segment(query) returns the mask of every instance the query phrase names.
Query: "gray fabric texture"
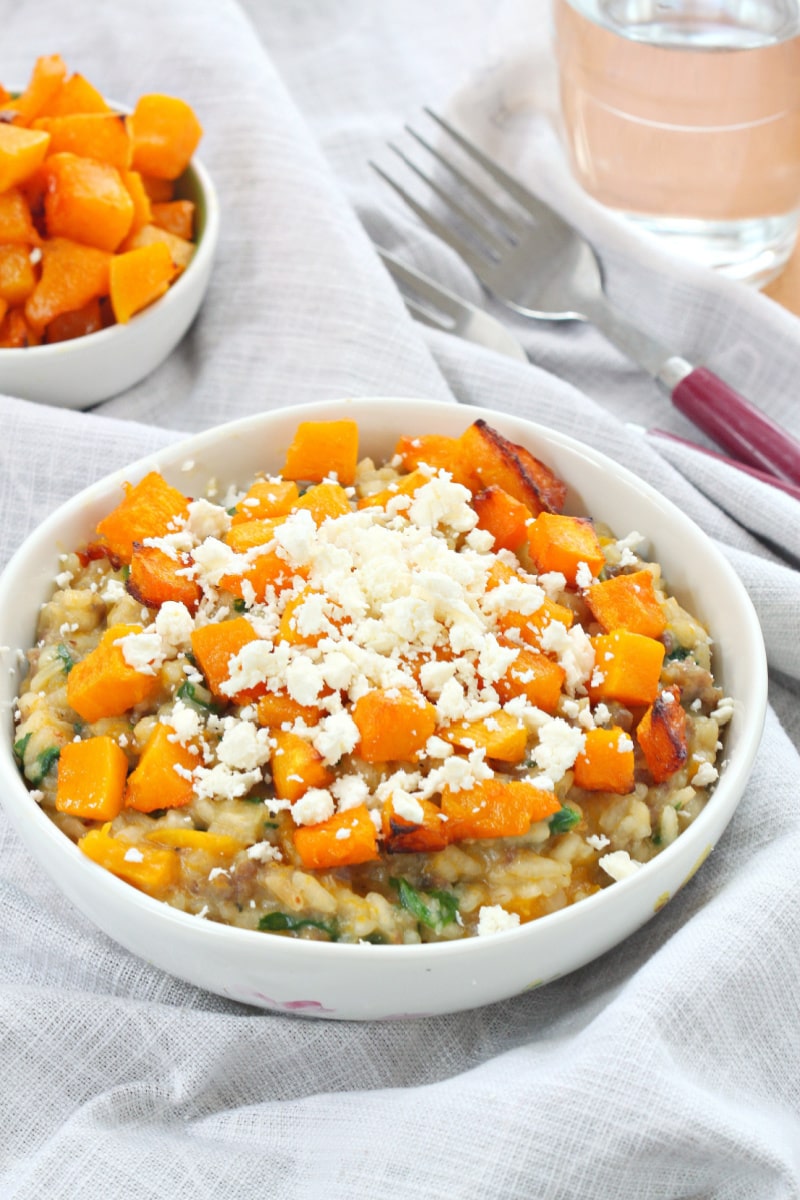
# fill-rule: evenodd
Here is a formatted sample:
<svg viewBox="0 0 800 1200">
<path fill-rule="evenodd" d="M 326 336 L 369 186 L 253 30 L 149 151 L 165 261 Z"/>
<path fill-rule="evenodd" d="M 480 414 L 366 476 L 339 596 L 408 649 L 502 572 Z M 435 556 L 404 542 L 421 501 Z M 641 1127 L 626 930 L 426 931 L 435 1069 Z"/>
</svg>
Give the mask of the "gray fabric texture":
<svg viewBox="0 0 800 1200">
<path fill-rule="evenodd" d="M 553 68 L 545 0 L 248 0 L 120 0 L 113 4 L 0 1 L 0 80 L 24 81 L 37 54 L 58 51 L 106 94 L 125 102 L 146 91 L 168 91 L 192 102 L 205 128 L 201 156 L 215 179 L 222 207 L 222 239 L 207 301 L 181 347 L 148 380 L 90 412 L 75 414 L 0 396 L 0 565 L 42 518 L 88 482 L 180 435 L 264 409 L 353 395 L 414 395 L 472 403 L 530 418 L 590 442 L 661 489 L 720 543 L 751 594 L 763 626 L 772 675 L 766 732 L 746 794 L 720 845 L 696 878 L 647 926 L 604 958 L 547 987 L 485 1009 L 411 1023 L 364 1024 L 312 1021 L 245 1008 L 171 978 L 115 946 L 67 904 L 26 853 L 0 813 L 0 1194 L 5 1200 L 113 1197 L 122 1200 L 368 1198 L 372 1200 L 579 1200 L 630 1197 L 640 1200 L 788 1200 L 800 1197 L 800 765 L 800 527 L 797 502 L 705 455 L 632 428 L 657 426 L 709 445 L 644 375 L 587 326 L 511 322 L 533 359 L 529 367 L 415 326 L 369 245 L 368 232 L 469 299 L 485 301 L 469 271 L 406 212 L 367 166 L 428 104 L 452 115 L 590 234 L 605 261 L 609 295 L 674 349 L 712 367 L 800 437 L 796 382 L 800 340 L 798 320 L 757 293 L 675 260 L 584 198 L 570 178 L 554 126 Z"/>
</svg>

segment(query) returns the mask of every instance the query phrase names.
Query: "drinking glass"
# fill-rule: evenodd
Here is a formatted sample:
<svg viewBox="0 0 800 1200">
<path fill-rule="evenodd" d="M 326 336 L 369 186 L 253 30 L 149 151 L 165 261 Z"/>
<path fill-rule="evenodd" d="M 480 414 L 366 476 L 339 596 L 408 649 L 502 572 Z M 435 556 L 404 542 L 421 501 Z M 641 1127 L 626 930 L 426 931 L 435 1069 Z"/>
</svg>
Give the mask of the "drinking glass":
<svg viewBox="0 0 800 1200">
<path fill-rule="evenodd" d="M 800 0 L 554 0 L 554 20 L 564 132 L 576 176 L 590 195 L 661 237 L 676 250 L 736 278 L 761 286 L 779 273 L 794 248 L 800 214 Z"/>
</svg>

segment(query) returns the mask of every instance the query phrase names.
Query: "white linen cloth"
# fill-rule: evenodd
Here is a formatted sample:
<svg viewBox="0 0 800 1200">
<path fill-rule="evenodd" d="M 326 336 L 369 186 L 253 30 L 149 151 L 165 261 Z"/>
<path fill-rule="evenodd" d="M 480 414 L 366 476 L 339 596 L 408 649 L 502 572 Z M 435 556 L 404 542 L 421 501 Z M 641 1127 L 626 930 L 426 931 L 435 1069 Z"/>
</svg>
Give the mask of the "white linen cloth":
<svg viewBox="0 0 800 1200">
<path fill-rule="evenodd" d="M 0 80 L 24 81 L 37 54 L 57 51 L 107 94 L 126 102 L 149 90 L 188 98 L 206 128 L 201 153 L 219 188 L 223 225 L 218 259 L 203 312 L 179 350 L 148 380 L 90 413 L 71 413 L 0 397 L 0 564 L 38 521 L 85 483 L 178 435 L 262 409 L 342 395 L 421 395 L 481 404 L 532 418 L 589 441 L 663 490 L 719 541 L 750 591 L 761 617 L 771 665 L 771 703 L 762 747 L 741 807 L 707 865 L 658 917 L 616 950 L 558 983 L 481 1010 L 411 1023 L 354 1024 L 306 1020 L 242 1007 L 175 980 L 116 947 L 60 899 L 0 817 L 0 1194 L 5 1199 L 143 1198 L 445 1200 L 711 1199 L 784 1200 L 800 1197 L 800 766 L 800 574 L 800 509 L 795 501 L 690 449 L 636 433 L 626 423 L 661 427 L 704 442 L 647 378 L 586 326 L 513 323 L 536 365 L 524 366 L 413 325 L 360 225 L 470 299 L 482 296 L 470 273 L 405 211 L 366 165 L 427 103 L 456 117 L 591 234 L 604 259 L 610 296 L 677 351 L 711 366 L 797 435 L 800 323 L 759 294 L 674 260 L 586 200 L 571 181 L 553 127 L 553 83 L 545 0 L 248 0 L 116 0 L 115 4 L 0 1 Z"/>
</svg>

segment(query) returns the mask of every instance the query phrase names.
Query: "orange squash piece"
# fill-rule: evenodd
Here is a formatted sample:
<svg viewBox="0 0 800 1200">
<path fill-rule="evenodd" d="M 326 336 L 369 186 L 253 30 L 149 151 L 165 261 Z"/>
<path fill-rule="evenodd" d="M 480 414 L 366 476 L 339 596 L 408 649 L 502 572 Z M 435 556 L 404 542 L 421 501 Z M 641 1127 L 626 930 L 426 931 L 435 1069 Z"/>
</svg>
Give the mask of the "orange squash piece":
<svg viewBox="0 0 800 1200">
<path fill-rule="evenodd" d="M 103 318 L 99 300 L 95 298 L 79 309 L 63 313 L 55 318 L 46 326 L 44 339 L 48 344 L 70 340 L 96 332 L 103 328 Z"/>
<path fill-rule="evenodd" d="M 531 555 L 540 573 L 555 571 L 563 574 L 570 585 L 576 585 L 576 573 L 580 564 L 585 562 L 594 577 L 599 573 L 605 562 L 603 551 L 590 520 L 556 513 L 542 513 L 528 528 L 528 544 Z"/>
<path fill-rule="evenodd" d="M 202 135 L 202 128 L 189 104 L 179 98 L 151 93 L 139 99 L 129 120 L 133 141 L 133 168 L 146 175 L 174 181 L 185 171 Z"/>
<path fill-rule="evenodd" d="M 526 540 L 527 525 L 531 515 L 529 509 L 498 486 L 494 485 L 479 492 L 473 497 L 472 506 L 478 516 L 478 527 L 491 532 L 494 538 L 494 552 L 504 549 L 516 552 Z"/>
<path fill-rule="evenodd" d="M 40 108 L 39 117 L 61 117 L 76 114 L 99 113 L 107 113 L 111 110 L 103 97 L 86 78 L 79 73 L 75 73 L 66 80 L 46 103 Z"/>
<path fill-rule="evenodd" d="M 288 515 L 296 505 L 299 498 L 299 490 L 295 481 L 285 481 L 257 480 L 249 489 L 245 496 L 238 502 L 232 518 L 232 525 L 244 524 L 254 520 L 264 520 Z"/>
<path fill-rule="evenodd" d="M 78 841 L 79 848 L 87 857 L 115 875 L 150 895 L 159 896 L 176 883 L 180 877 L 180 860 L 175 850 L 146 845 L 133 847 L 131 842 L 110 835 L 110 822 L 99 829 L 93 829 Z"/>
<path fill-rule="evenodd" d="M 195 245 L 149 222 L 136 230 L 132 223 L 132 231 L 118 249 L 123 252 L 141 248 L 157 243 L 161 243 L 167 246 L 173 262 L 175 277 L 179 276 L 188 266 L 195 252 Z"/>
<path fill-rule="evenodd" d="M 168 202 L 174 198 L 175 185 L 172 180 L 160 179 L 142 172 L 138 172 L 141 177 L 143 186 L 151 202 L 156 203 L 163 203 Z"/>
<path fill-rule="evenodd" d="M 628 734 L 618 726 L 586 730 L 584 750 L 577 756 L 574 766 L 574 784 L 585 790 L 627 794 L 634 789 L 634 749 L 632 740 Z"/>
<path fill-rule="evenodd" d="M 500 710 L 490 716 L 478 721 L 464 721 L 456 722 L 439 731 L 439 736 L 452 745 L 464 750 L 483 749 L 487 758 L 514 764 L 521 762 L 526 756 L 528 737 L 525 727 L 520 720 Z"/>
<path fill-rule="evenodd" d="M 305 587 L 300 593 L 289 600 L 282 614 L 275 638 L 275 642 L 286 642 L 291 645 L 299 645 L 316 646 L 325 635 L 324 631 L 311 633 L 301 631 L 302 615 L 302 607 L 309 598 L 321 594 Z"/>
<path fill-rule="evenodd" d="M 192 241 L 194 236 L 195 205 L 192 201 L 181 199 L 162 202 L 152 203 L 151 207 L 153 224 L 184 240 Z"/>
<path fill-rule="evenodd" d="M 125 806 L 146 813 L 159 809 L 182 807 L 191 803 L 194 795 L 193 779 L 187 777 L 203 760 L 175 739 L 175 731 L 170 725 L 158 723 L 148 738 L 138 763 L 128 778 L 124 800 Z"/>
<path fill-rule="evenodd" d="M 194 579 L 180 573 L 186 570 L 188 564 L 181 559 L 173 559 L 158 547 L 134 543 L 126 589 L 138 602 L 148 608 L 160 608 L 167 600 L 184 604 L 190 612 L 196 612 L 201 596 L 201 588 Z"/>
<path fill-rule="evenodd" d="M 42 269 L 39 281 L 25 305 L 26 318 L 35 329 L 41 331 L 59 315 L 82 308 L 94 299 L 107 295 L 110 257 L 106 252 L 63 238 L 52 238 L 45 241 L 42 247 Z"/>
<path fill-rule="evenodd" d="M 629 574 L 617 575 L 605 581 L 596 583 L 586 589 L 585 598 L 593 615 L 606 633 L 616 629 L 624 629 L 653 638 L 658 638 L 665 628 L 667 623 L 663 608 L 654 589 L 652 574 L 646 569 Z"/>
<path fill-rule="evenodd" d="M 33 266 L 30 259 L 28 246 L 11 244 L 9 245 L 0 245 L 0 296 L 11 306 L 20 306 L 32 294 L 37 282 Z"/>
<path fill-rule="evenodd" d="M 273 550 L 266 550 L 253 558 L 251 565 L 240 574 L 226 574 L 220 578 L 220 587 L 243 599 L 245 581 L 253 587 L 257 601 L 263 601 L 269 587 L 279 591 L 291 585 L 298 572 Z M 283 521 L 279 519 L 251 520 L 232 525 L 224 540 L 236 554 L 242 554 L 261 546 L 268 546 L 273 539 L 275 530 Z"/>
<path fill-rule="evenodd" d="M 325 765 L 320 755 L 311 744 L 292 732 L 276 731 L 274 735 L 275 747 L 270 763 L 276 797 L 294 802 L 299 799 L 311 788 L 326 788 L 333 782 L 334 774 Z"/>
<path fill-rule="evenodd" d="M 305 869 L 324 870 L 371 861 L 379 858 L 376 829 L 365 804 L 337 814 L 316 826 L 303 826 L 296 829 L 294 835 L 295 846 Z"/>
<path fill-rule="evenodd" d="M 448 843 L 448 835 L 447 822 L 444 818 L 440 808 L 430 800 L 419 801 L 422 812 L 422 821 L 416 822 L 402 817 L 396 812 L 391 797 L 383 804 L 382 815 L 382 828 L 383 848 L 388 854 L 411 853 L 434 853 L 445 848 Z"/>
<path fill-rule="evenodd" d="M 28 324 L 24 313 L 21 309 L 15 308 L 7 311 L 0 322 L 0 348 L 18 349 L 38 345 L 40 340 L 38 333 Z M 3 305 L 7 305 L 8 301 L 0 300 Z"/>
<path fill-rule="evenodd" d="M 470 476 L 462 461 L 460 439 L 445 436 L 429 434 L 412 437 L 403 436 L 397 442 L 394 453 L 399 457 L 405 470 L 409 472 L 416 472 L 422 463 L 436 471 L 444 470 L 450 473 L 454 481 L 470 488 L 471 484 Z"/>
<path fill-rule="evenodd" d="M 146 191 L 140 174 L 135 171 L 123 171 L 121 175 L 122 181 L 132 200 L 134 207 L 133 217 L 128 236 L 128 240 L 152 221 L 152 208 L 150 199 Z"/>
<path fill-rule="evenodd" d="M 174 266 L 168 249 L 162 242 L 112 256 L 110 264 L 110 298 L 115 317 L 119 324 L 126 324 L 133 315 L 145 308 L 165 294 L 174 275 Z"/>
<path fill-rule="evenodd" d="M 127 756 L 112 737 L 96 736 L 77 742 L 71 742 L 62 747 L 59 758 L 56 799 L 55 804 L 57 811 L 88 820 L 111 821 L 121 812 L 128 766 Z"/>
<path fill-rule="evenodd" d="M 526 644 L 535 648 L 540 648 L 544 631 L 551 622 L 556 621 L 568 628 L 573 625 L 575 614 L 571 609 L 546 597 L 540 607 L 532 613 L 527 614 L 511 611 L 499 613 L 497 620 L 498 627 L 504 634 L 515 630 Z"/>
<path fill-rule="evenodd" d="M 409 689 L 395 688 L 389 690 L 373 689 L 358 699 L 353 707 L 352 718 L 359 730 L 360 741 L 354 753 L 367 762 L 375 763 L 399 760 L 404 761 L 415 759 L 435 731 L 437 721 L 436 708 Z"/>
<path fill-rule="evenodd" d="M 460 437 L 460 458 L 470 478 L 472 492 L 481 491 L 493 485 L 499 486 L 529 509 L 534 516 L 542 511 L 559 509 L 563 504 L 566 492 L 565 485 L 543 464 L 522 447 L 511 442 L 481 419 L 473 423 Z"/>
<path fill-rule="evenodd" d="M 33 223 L 30 207 L 26 198 L 20 188 L 13 188 L 0 195 L 0 244 L 19 243 L 29 247 L 40 245 L 41 239 Z"/>
<path fill-rule="evenodd" d="M 624 630 L 617 630 L 609 634 L 600 635 L 591 639 L 595 652 L 595 670 L 588 688 L 592 700 L 617 700 L 626 705 L 649 705 L 656 699 L 665 650 L 663 643 L 651 638 Z"/>
<path fill-rule="evenodd" d="M 50 137 L 48 133 L 18 127 L 10 124 L 0 123 L 0 193 L 16 186 L 24 181 L 43 163 L 49 147 Z"/>
<path fill-rule="evenodd" d="M 116 251 L 129 232 L 133 221 L 134 205 L 117 169 L 107 163 L 65 152 L 49 156 L 46 164 L 47 184 L 44 203 L 46 227 L 49 237 L 64 237 L 109 252 Z"/>
<path fill-rule="evenodd" d="M 265 686 L 246 691 L 231 697 L 220 690 L 221 684 L 230 679 L 230 660 L 248 643 L 259 640 L 254 628 L 244 616 L 196 628 L 191 634 L 192 650 L 209 688 L 216 697 L 227 702 L 243 703 L 255 698 L 265 690 Z"/>
<path fill-rule="evenodd" d="M 656 783 L 661 783 L 668 779 L 687 761 L 688 755 L 686 714 L 680 702 L 680 690 L 676 685 L 662 691 L 653 703 L 645 712 L 636 729 L 636 739 L 644 755 L 649 772 Z"/>
<path fill-rule="evenodd" d="M 38 57 L 26 88 L 11 104 L 21 124 L 28 124 L 41 113 L 60 91 L 67 76 L 67 69 L 62 58 L 58 55 Z"/>
<path fill-rule="evenodd" d="M 132 145 L 124 117 L 116 113 L 106 112 L 102 113 L 79 113 L 62 116 L 47 116 L 36 119 L 30 127 L 50 134 L 49 154 L 54 155 L 64 152 L 106 163 L 120 171 L 127 171 L 131 163 Z"/>
<path fill-rule="evenodd" d="M 285 464 L 281 473 L 285 479 L 318 483 L 329 477 L 334 477 L 342 487 L 352 486 L 354 480 L 358 454 L 358 426 L 354 420 L 345 419 L 337 421 L 300 422 L 287 452 Z"/>
<path fill-rule="evenodd" d="M 257 717 L 260 725 L 273 729 L 277 729 L 286 724 L 293 724 L 296 720 L 302 719 L 310 728 L 318 723 L 322 714 L 320 710 L 313 706 L 302 705 L 284 692 L 268 692 L 258 700 L 257 709 Z"/>
<path fill-rule="evenodd" d="M 528 703 L 550 714 L 555 714 L 567 674 L 560 664 L 541 653 L 524 647 L 520 647 L 517 657 L 500 680 L 496 681 L 494 686 L 501 701 L 505 703 L 517 696 L 524 695 Z"/>
<path fill-rule="evenodd" d="M 153 699 L 160 689 L 161 683 L 159 675 L 148 675 L 137 671 L 127 663 L 117 642 L 128 635 L 142 632 L 141 625 L 114 625 L 104 632 L 97 647 L 71 668 L 67 680 L 67 702 L 84 721 L 92 723 L 105 717 L 119 716 L 145 701 Z"/>
<path fill-rule="evenodd" d="M 518 836 L 527 833 L 532 823 L 545 819 L 561 809 L 561 803 L 552 791 L 539 788 L 522 780 L 506 780 L 495 777 L 481 782 L 472 788 L 455 792 L 445 788 L 442 794 L 441 808 L 447 819 L 448 841 Z"/>
<path fill-rule="evenodd" d="M 134 542 L 143 543 L 145 539 L 161 537 L 175 530 L 188 513 L 188 501 L 182 493 L 170 485 L 158 472 L 152 471 L 135 485 L 124 484 L 125 497 L 120 504 L 98 523 L 96 531 L 108 546 L 109 553 L 120 562 L 131 563 Z"/>
<path fill-rule="evenodd" d="M 328 518 L 333 519 L 351 513 L 351 506 L 344 488 L 339 483 L 321 483 L 309 488 L 303 496 L 298 499 L 294 507 L 299 510 L 304 509 L 310 511 L 316 524 L 320 525 Z"/>
</svg>

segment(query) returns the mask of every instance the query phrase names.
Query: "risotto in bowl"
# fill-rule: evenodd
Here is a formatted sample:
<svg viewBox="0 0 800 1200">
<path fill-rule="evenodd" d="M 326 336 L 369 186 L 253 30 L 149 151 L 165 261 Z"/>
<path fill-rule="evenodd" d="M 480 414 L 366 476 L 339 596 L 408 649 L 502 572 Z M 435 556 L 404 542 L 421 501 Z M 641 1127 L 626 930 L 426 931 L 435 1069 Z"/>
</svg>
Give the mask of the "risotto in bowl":
<svg viewBox="0 0 800 1200">
<path fill-rule="evenodd" d="M 474 1007 L 549 981 L 594 959 L 653 916 L 693 874 L 722 833 L 742 794 L 759 743 L 766 702 L 766 667 L 758 622 L 737 576 L 701 531 L 653 489 L 587 446 L 528 422 L 486 411 L 416 400 L 376 399 L 298 407 L 236 422 L 184 442 L 95 484 L 59 510 L 29 538 L 0 579 L 0 642 L 6 649 L 0 770 L 8 815 L 37 861 L 81 911 L 126 948 L 192 983 L 264 1008 L 351 1019 L 417 1016 Z"/>
</svg>

